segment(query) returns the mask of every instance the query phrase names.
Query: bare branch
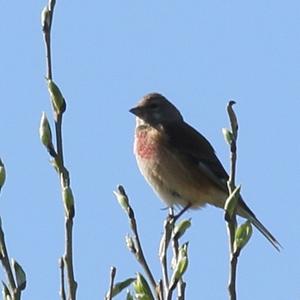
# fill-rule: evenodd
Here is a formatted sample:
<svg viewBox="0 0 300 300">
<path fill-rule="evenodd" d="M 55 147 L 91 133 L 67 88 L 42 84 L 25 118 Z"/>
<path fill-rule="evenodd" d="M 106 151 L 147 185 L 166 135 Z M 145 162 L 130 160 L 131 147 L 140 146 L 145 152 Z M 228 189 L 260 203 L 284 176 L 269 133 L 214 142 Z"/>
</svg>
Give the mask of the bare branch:
<svg viewBox="0 0 300 300">
<path fill-rule="evenodd" d="M 163 281 L 162 280 L 164 293 L 166 296 L 168 293 L 169 281 L 168 274 L 167 255 L 167 251 L 171 238 L 172 231 L 173 227 L 173 222 L 172 211 L 170 208 L 170 212 L 164 222 L 164 231 L 160 244 L 159 254 L 160 258 L 162 271 Z"/>
<path fill-rule="evenodd" d="M 157 284 L 145 258 L 144 254 L 140 240 L 137 227 L 137 223 L 135 217 L 134 212 L 131 206 L 130 206 L 128 197 L 123 186 L 118 186 L 117 190 L 115 194 L 119 202 L 122 207 L 126 212 L 128 217 L 130 226 L 132 231 L 134 235 L 134 248 L 133 246 L 134 251 L 131 252 L 134 253 L 134 254 L 137 260 L 140 264 L 144 270 L 149 280 L 152 287 L 156 294 L 157 298 L 161 300 L 162 299 L 159 285 Z"/>
<path fill-rule="evenodd" d="M 3 268 L 4 268 L 7 279 L 9 291 L 12 298 L 14 300 L 20 299 L 20 295 L 21 293 L 17 288 L 12 269 L 10 263 L 7 248 L 6 246 L 4 233 L 1 224 L 0 229 L 0 245 L 1 249 L 0 258 Z"/>
<path fill-rule="evenodd" d="M 66 267 L 68 278 L 68 299 L 71 300 L 75 300 L 76 298 L 77 282 L 76 282 L 74 277 L 73 262 L 73 252 L 72 248 L 73 240 L 72 230 L 73 226 L 73 218 L 69 217 L 65 217 L 65 246 L 64 263 Z"/>
<path fill-rule="evenodd" d="M 54 114 L 55 127 L 56 145 L 56 151 L 51 152 L 54 156 L 54 162 L 60 177 L 61 188 L 64 193 L 67 189 L 71 194 L 69 173 L 64 164 L 62 133 L 62 126 L 63 114 L 66 108 L 65 101 L 58 87 L 52 82 L 53 74 L 52 69 L 51 46 L 51 32 L 54 10 L 56 2 L 55 0 L 49 0 L 48 5 L 46 5 L 42 13 L 42 27 L 44 35 L 46 54 L 46 62 L 47 68 L 46 77 L 48 81 L 48 87 L 52 100 L 52 106 L 54 100 L 54 108 L 53 106 Z M 61 262 L 61 272 L 66 270 L 68 287 L 68 300 L 75 300 L 76 298 L 77 282 L 75 281 L 73 263 L 73 220 L 75 212 L 73 196 L 70 198 L 64 199 L 65 211 L 65 252 L 63 258 L 63 262 Z M 67 296 L 63 295 L 64 290 L 63 288 L 61 297 L 64 299 Z M 62 272 L 61 276 L 63 276 Z"/>
<path fill-rule="evenodd" d="M 59 259 L 60 276 L 60 294 L 61 300 L 66 300 L 65 286 L 64 269 L 64 259 L 62 258 Z"/>
<path fill-rule="evenodd" d="M 21 293 L 26 287 L 26 274 L 22 267 L 16 260 L 12 259 L 10 264 L 10 259 L 8 253 L 6 245 L 4 232 L 2 226 L 2 221 L 0 217 L 0 260 L 4 270 L 7 279 L 8 285 L 2 281 L 3 287 L 3 297 L 6 299 L 17 300 L 21 299 Z M 0 192 L 6 180 L 6 173 L 5 166 L 0 158 Z"/>
<path fill-rule="evenodd" d="M 113 292 L 114 282 L 116 274 L 116 269 L 115 267 L 111 267 L 110 276 L 110 284 L 108 296 L 107 295 L 106 300 L 111 300 L 113 296 Z"/>
<path fill-rule="evenodd" d="M 237 264 L 238 258 L 240 251 L 235 251 L 234 247 L 235 233 L 237 224 L 236 215 L 236 204 L 234 210 L 231 216 L 225 210 L 225 218 L 227 222 L 227 228 L 229 237 L 230 259 L 229 284 L 228 282 L 229 300 L 236 300 L 236 276 Z M 235 189 L 236 162 L 237 158 L 237 146 L 236 144 L 238 132 L 238 125 L 237 118 L 234 112 L 232 107 L 235 103 L 234 101 L 230 101 L 227 106 L 227 111 L 229 116 L 231 128 L 232 137 L 230 143 L 230 172 L 228 181 L 227 185 L 228 185 L 229 196 L 233 193 Z"/>
</svg>

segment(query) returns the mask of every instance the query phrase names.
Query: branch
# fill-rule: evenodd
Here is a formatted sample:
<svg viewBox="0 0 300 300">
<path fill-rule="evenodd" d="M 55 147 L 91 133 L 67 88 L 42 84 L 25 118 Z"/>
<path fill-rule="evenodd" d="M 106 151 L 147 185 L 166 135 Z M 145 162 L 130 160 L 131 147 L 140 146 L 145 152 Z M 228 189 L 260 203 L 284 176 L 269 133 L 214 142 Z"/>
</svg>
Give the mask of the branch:
<svg viewBox="0 0 300 300">
<path fill-rule="evenodd" d="M 185 298 L 185 290 L 186 284 L 183 280 L 183 278 L 181 275 L 180 278 L 177 283 L 176 285 L 170 287 L 169 289 L 170 293 L 170 297 L 169 299 L 171 300 L 173 291 L 177 286 L 177 299 L 180 300 L 184 300 Z M 179 243 L 180 234 L 173 234 L 172 240 L 173 258 L 176 263 L 178 263 L 179 257 L 180 246 Z M 174 226 L 173 229 L 174 231 Z"/>
<path fill-rule="evenodd" d="M 66 106 L 65 100 L 57 85 L 53 81 L 51 50 L 51 32 L 54 10 L 56 0 L 49 0 L 48 5 L 43 9 L 42 16 L 42 28 L 44 35 L 46 54 L 47 73 L 46 77 L 48 84 L 48 88 L 52 103 L 54 115 L 56 143 L 56 150 L 51 151 L 51 146 L 53 147 L 52 141 L 48 141 L 48 150 L 51 155 L 54 156 L 54 165 L 59 174 L 65 209 L 65 250 L 61 270 L 63 272 L 66 268 L 68 288 L 68 300 L 75 300 L 76 298 L 77 282 L 75 281 L 73 265 L 73 220 L 75 213 L 74 200 L 71 188 L 70 187 L 70 180 L 69 173 L 64 164 L 62 133 L 62 127 L 63 113 L 65 112 Z M 61 298 L 67 298 L 63 294 L 64 290 L 64 286 L 62 282 L 61 293 L 62 293 Z M 61 281 L 65 280 L 62 272 L 61 275 Z"/>
<path fill-rule="evenodd" d="M 73 262 L 73 253 L 72 246 L 73 242 L 72 238 L 73 218 L 67 217 L 65 219 L 65 243 L 64 264 L 65 262 L 68 278 L 68 299 L 71 300 L 75 300 L 76 298 L 77 282 L 76 282 L 74 277 Z"/>
<path fill-rule="evenodd" d="M 60 258 L 59 260 L 60 276 L 61 274 L 60 281 L 60 294 L 61 300 L 66 300 L 65 286 L 64 269 L 64 262 L 63 258 Z"/>
<path fill-rule="evenodd" d="M 178 282 L 177 285 L 177 299 L 180 300 L 184 300 L 185 298 L 185 292 L 186 284 L 181 277 Z M 173 255 L 176 261 L 178 261 L 179 255 L 179 242 L 177 237 L 175 235 L 172 240 Z"/>
<path fill-rule="evenodd" d="M 10 264 L 10 260 L 8 252 L 5 241 L 5 235 L 2 226 L 2 221 L 0 217 L 0 260 L 7 278 L 8 286 L 2 281 L 3 287 L 3 297 L 6 299 L 17 300 L 21 300 L 21 292 L 25 289 L 26 285 L 26 275 L 22 267 L 14 259 Z M 5 182 L 6 176 L 5 166 L 0 158 L 0 192 Z"/>
<path fill-rule="evenodd" d="M 136 241 L 136 248 L 137 252 L 136 253 L 136 257 L 138 261 L 144 269 L 144 270 L 147 275 L 154 290 L 156 290 L 156 282 L 152 273 L 145 258 L 140 240 L 137 227 L 137 223 L 134 214 L 134 212 L 130 206 L 129 210 L 128 215 L 130 223 L 130 226 L 133 232 L 135 241 Z"/>
<path fill-rule="evenodd" d="M 164 231 L 160 244 L 159 254 L 161 263 L 163 281 L 162 282 L 163 290 L 163 294 L 167 296 L 168 292 L 169 282 L 168 274 L 167 257 L 167 251 L 171 238 L 172 231 L 174 226 L 174 220 L 172 215 L 172 211 L 170 208 L 170 212 L 164 222 Z"/>
<path fill-rule="evenodd" d="M 236 143 L 238 135 L 238 125 L 237 118 L 234 111 L 232 107 L 235 103 L 234 101 L 230 101 L 227 106 L 227 111 L 229 116 L 231 128 L 232 135 L 232 139 L 230 144 L 230 148 L 231 158 L 230 157 L 231 162 L 230 167 L 231 165 L 229 180 L 228 179 L 229 192 L 232 193 L 235 188 L 235 179 L 236 171 L 237 151 L 237 145 Z"/>
<path fill-rule="evenodd" d="M 113 296 L 113 292 L 114 282 L 116 274 L 116 267 L 111 267 L 110 276 L 110 283 L 109 292 L 108 294 L 105 298 L 105 300 L 111 300 Z"/>
<path fill-rule="evenodd" d="M 17 293 L 17 288 L 12 269 L 10 263 L 7 248 L 6 246 L 4 233 L 1 224 L 0 231 L 0 237 L 1 253 L 0 258 L 1 262 L 6 274 L 10 294 L 13 298 L 14 299 L 20 299 L 20 292 Z"/>
<path fill-rule="evenodd" d="M 160 249 L 159 254 L 161 263 L 163 278 L 163 286 L 164 296 L 166 300 L 171 300 L 173 295 L 174 290 L 175 290 L 177 286 L 177 296 L 179 300 L 185 300 L 185 287 L 186 285 L 182 278 L 187 266 L 187 251 L 184 251 L 185 254 L 184 257 L 180 257 L 179 253 L 180 253 L 179 239 L 183 236 L 187 228 L 191 225 L 190 220 L 183 220 L 178 224 L 175 223 L 181 215 L 187 210 L 187 205 L 178 215 L 174 215 L 173 207 L 169 209 L 169 213 L 164 223 L 164 232 L 160 244 Z M 172 265 L 173 273 L 170 281 L 168 275 L 167 256 L 167 252 L 170 242 L 172 241 L 173 256 L 172 261 Z"/>
<path fill-rule="evenodd" d="M 134 212 L 131 206 L 130 206 L 128 197 L 123 187 L 118 185 L 116 193 L 114 192 L 120 204 L 127 214 L 128 216 L 130 226 L 132 231 L 134 235 L 134 240 L 127 238 L 127 242 L 128 246 L 144 270 L 156 295 L 158 299 L 162 299 L 159 286 L 156 282 L 152 273 L 145 258 L 138 232 L 136 219 L 135 218 Z"/>
<path fill-rule="evenodd" d="M 229 213 L 226 208 L 225 215 L 225 219 L 227 222 L 227 228 L 229 237 L 230 259 L 230 267 L 228 288 L 230 300 L 236 300 L 236 274 L 238 257 L 241 251 L 235 251 L 234 247 L 235 235 L 237 225 L 236 214 L 237 200 L 234 205 L 233 212 Z M 229 143 L 230 145 L 230 171 L 229 178 L 227 184 L 228 186 L 229 196 L 228 200 L 230 200 L 230 196 L 234 193 L 235 189 L 236 162 L 237 158 L 237 146 L 236 144 L 238 132 L 238 126 L 237 119 L 232 107 L 235 103 L 234 101 L 230 101 L 227 106 L 227 111 L 229 116 L 231 128 Z M 239 197 L 238 193 L 235 197 Z"/>
<path fill-rule="evenodd" d="M 57 1 L 49 0 L 49 2 L 47 6 L 43 9 L 42 14 L 42 28 L 44 35 L 45 46 L 46 52 L 47 73 L 46 79 L 52 79 L 52 71 L 51 50 L 51 32 L 53 16 L 54 9 L 56 2 Z"/>
</svg>

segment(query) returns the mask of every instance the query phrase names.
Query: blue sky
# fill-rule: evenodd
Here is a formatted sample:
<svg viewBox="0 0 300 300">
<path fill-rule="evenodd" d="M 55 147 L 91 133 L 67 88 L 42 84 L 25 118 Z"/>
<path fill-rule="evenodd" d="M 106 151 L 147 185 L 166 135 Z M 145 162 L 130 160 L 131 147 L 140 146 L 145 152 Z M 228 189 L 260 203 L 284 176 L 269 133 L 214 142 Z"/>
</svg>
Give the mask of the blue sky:
<svg viewBox="0 0 300 300">
<path fill-rule="evenodd" d="M 242 184 L 242 193 L 247 203 L 284 246 L 284 250 L 279 255 L 255 229 L 250 243 L 241 255 L 238 268 L 238 299 L 295 299 L 299 297 L 300 226 L 298 221 L 300 216 L 299 191 L 300 173 L 299 155 L 300 67 L 300 5 L 298 1 L 170 1 L 58 1 L 53 22 L 53 65 L 54 79 L 60 86 L 67 101 L 67 111 L 64 118 L 64 144 L 66 164 L 71 173 L 72 186 L 76 201 L 76 215 L 74 233 L 75 276 L 79 284 L 78 299 L 102 299 L 108 285 L 108 275 L 111 264 L 117 266 L 117 281 L 132 276 L 141 269 L 125 246 L 124 235 L 130 232 L 126 217 L 111 193 L 119 183 L 124 185 L 135 209 L 146 254 L 157 278 L 160 274 L 157 252 L 165 213 L 163 205 L 152 192 L 138 171 L 132 151 L 134 118 L 128 111 L 146 93 L 156 91 L 162 93 L 178 107 L 187 121 L 201 132 L 211 141 L 224 165 L 228 169 L 228 150 L 220 129 L 229 125 L 225 109 L 228 99 L 234 99 L 240 126 L 238 146 L 238 182 Z M 59 282 L 58 259 L 63 254 L 63 210 L 57 176 L 50 165 L 48 155 L 39 142 L 38 129 L 41 113 L 45 110 L 51 120 L 51 109 L 46 88 L 44 46 L 40 23 L 40 13 L 45 1 L 2 1 L 0 12 L 1 57 L 0 62 L 1 115 L 0 122 L 1 134 L 0 155 L 7 168 L 7 182 L 1 194 L 0 212 L 11 256 L 17 259 L 26 271 L 29 283 L 22 299 L 55 299 L 58 295 Z M 187 299 L 227 299 L 228 254 L 227 235 L 222 211 L 210 206 L 198 211 L 188 212 L 185 217 L 192 217 L 192 226 L 183 241 L 189 240 L 190 265 L 185 277 L 187 283 Z"/>
</svg>

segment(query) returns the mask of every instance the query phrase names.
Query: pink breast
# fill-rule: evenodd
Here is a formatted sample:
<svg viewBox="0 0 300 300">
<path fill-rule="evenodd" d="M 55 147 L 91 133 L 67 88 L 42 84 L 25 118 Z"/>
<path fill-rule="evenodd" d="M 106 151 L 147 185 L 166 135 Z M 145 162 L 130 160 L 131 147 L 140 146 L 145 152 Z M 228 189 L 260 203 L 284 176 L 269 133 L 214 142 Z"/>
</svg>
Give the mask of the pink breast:
<svg viewBox="0 0 300 300">
<path fill-rule="evenodd" d="M 136 133 L 135 150 L 136 154 L 142 158 L 145 159 L 153 158 L 153 157 L 155 154 L 157 147 L 155 142 L 148 133 L 149 132 L 143 131 L 141 131 Z"/>
</svg>

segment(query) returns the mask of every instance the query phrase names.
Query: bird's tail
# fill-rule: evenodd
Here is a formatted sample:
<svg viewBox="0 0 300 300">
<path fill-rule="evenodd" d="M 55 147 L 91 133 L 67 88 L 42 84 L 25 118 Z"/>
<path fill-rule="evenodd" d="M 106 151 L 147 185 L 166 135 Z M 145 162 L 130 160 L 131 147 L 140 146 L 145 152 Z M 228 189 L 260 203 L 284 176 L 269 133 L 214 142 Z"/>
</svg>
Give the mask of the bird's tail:
<svg viewBox="0 0 300 300">
<path fill-rule="evenodd" d="M 265 226 L 261 223 L 250 209 L 245 203 L 244 201 L 240 199 L 239 206 L 238 213 L 245 217 L 260 231 L 271 244 L 275 247 L 277 251 L 280 251 L 282 248 L 281 244 L 277 241 L 277 240 Z"/>
<path fill-rule="evenodd" d="M 249 219 L 254 226 L 265 236 L 268 240 L 276 249 L 276 250 L 281 251 L 279 250 L 283 248 L 282 247 L 281 245 L 277 240 L 270 232 L 255 216 L 251 216 Z"/>
</svg>

